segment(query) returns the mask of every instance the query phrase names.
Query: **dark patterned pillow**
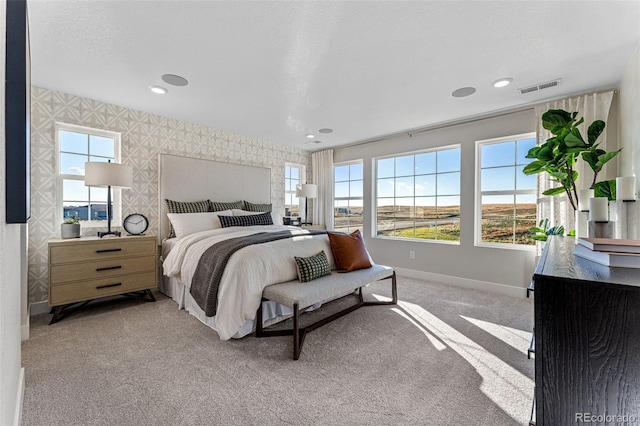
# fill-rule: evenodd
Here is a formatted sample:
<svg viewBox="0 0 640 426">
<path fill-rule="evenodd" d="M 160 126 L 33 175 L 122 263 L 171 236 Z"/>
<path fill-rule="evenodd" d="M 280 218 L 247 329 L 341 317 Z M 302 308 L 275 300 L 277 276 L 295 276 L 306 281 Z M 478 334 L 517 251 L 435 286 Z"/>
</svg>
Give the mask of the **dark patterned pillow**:
<svg viewBox="0 0 640 426">
<path fill-rule="evenodd" d="M 210 208 L 209 200 L 198 201 L 190 202 L 183 202 L 166 199 L 165 198 L 165 202 L 167 206 L 167 213 L 200 213 L 213 211 Z M 170 222 L 170 230 L 168 238 L 172 238 L 176 236 L 175 232 Z"/>
<path fill-rule="evenodd" d="M 254 212 L 271 212 L 272 210 L 272 204 L 256 204 L 248 202 L 245 199 L 244 203 L 245 207 L 244 210 Z"/>
<path fill-rule="evenodd" d="M 222 215 L 218 217 L 223 228 L 237 226 L 252 226 L 269 225 L 273 225 L 273 221 L 270 212 L 265 212 L 267 213 L 260 214 L 241 216 L 224 216 Z"/>
<path fill-rule="evenodd" d="M 209 211 L 220 211 L 236 209 L 242 209 L 243 203 L 243 201 L 231 202 L 216 202 L 209 200 L 211 210 Z"/>
<path fill-rule="evenodd" d="M 308 282 L 327 275 L 331 275 L 331 270 L 330 272 L 327 256 L 323 250 L 315 255 L 308 257 L 294 257 L 296 264 L 298 276 L 300 282 Z"/>
</svg>

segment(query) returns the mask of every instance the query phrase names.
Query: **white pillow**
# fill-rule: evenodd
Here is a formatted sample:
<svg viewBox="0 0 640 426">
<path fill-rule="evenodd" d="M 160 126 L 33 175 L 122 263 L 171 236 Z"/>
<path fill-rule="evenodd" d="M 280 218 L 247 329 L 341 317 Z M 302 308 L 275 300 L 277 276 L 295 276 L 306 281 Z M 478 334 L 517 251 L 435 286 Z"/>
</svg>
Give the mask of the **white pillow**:
<svg viewBox="0 0 640 426">
<path fill-rule="evenodd" d="M 234 216 L 241 216 L 252 215 L 263 214 L 267 212 L 255 212 L 238 209 L 232 209 L 233 215 Z M 272 220 L 274 224 L 280 223 L 276 213 L 273 210 L 271 213 Z"/>
<path fill-rule="evenodd" d="M 194 233 L 208 230 L 221 228 L 221 224 L 218 215 L 232 215 L 231 209 L 225 211 L 194 213 L 166 213 L 174 229 L 177 239 Z"/>
</svg>

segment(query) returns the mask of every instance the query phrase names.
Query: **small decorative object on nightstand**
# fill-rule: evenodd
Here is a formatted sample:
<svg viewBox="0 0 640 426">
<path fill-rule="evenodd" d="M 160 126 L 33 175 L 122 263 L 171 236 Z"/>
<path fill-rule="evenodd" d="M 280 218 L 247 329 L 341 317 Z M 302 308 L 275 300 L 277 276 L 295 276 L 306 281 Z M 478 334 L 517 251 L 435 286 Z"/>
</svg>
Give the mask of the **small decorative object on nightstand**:
<svg viewBox="0 0 640 426">
<path fill-rule="evenodd" d="M 150 289 L 157 287 L 157 243 L 154 235 L 130 237 L 126 236 L 120 238 L 102 239 L 94 237 L 75 239 L 64 239 L 50 240 L 48 244 L 49 262 L 49 285 L 48 302 L 53 314 L 50 324 L 59 321 L 79 303 L 85 304 L 91 300 L 107 296 L 120 295 L 133 295 L 144 296 L 150 301 L 155 301 Z"/>
<path fill-rule="evenodd" d="M 126 231 L 131 235 L 144 235 L 144 233 L 147 229 L 149 224 L 148 219 L 143 215 L 138 213 L 134 213 L 127 216 L 123 221 L 123 226 Z"/>
<path fill-rule="evenodd" d="M 286 225 L 301 226 L 301 217 L 289 217 L 285 216 L 284 218 L 283 216 L 283 224 Z"/>
</svg>

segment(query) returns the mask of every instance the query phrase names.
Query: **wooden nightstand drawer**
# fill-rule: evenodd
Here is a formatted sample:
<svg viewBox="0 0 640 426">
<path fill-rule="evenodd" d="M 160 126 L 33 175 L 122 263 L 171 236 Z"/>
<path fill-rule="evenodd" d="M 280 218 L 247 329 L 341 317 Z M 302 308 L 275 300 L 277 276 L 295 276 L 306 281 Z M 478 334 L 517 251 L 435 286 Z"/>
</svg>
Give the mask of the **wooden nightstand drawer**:
<svg viewBox="0 0 640 426">
<path fill-rule="evenodd" d="M 151 256 L 110 259 L 91 262 L 58 265 L 50 267 L 50 283 L 55 286 L 61 283 L 107 277 L 130 274 L 134 274 L 147 271 L 154 271 L 156 266 L 157 261 L 155 255 L 149 255 Z"/>
<path fill-rule="evenodd" d="M 57 245 L 51 245 L 49 253 L 49 262 L 53 265 L 64 263 L 91 261 L 95 261 L 114 258 L 147 255 L 155 255 L 156 251 L 156 239 L 143 237 L 135 238 L 115 238 L 107 240 L 87 239 L 82 239 Z"/>
<path fill-rule="evenodd" d="M 132 291 L 142 290 L 156 287 L 156 272 L 153 270 L 144 273 L 115 277 L 50 286 L 49 291 L 49 305 L 53 306 L 65 304 L 107 296 L 120 294 Z"/>
</svg>

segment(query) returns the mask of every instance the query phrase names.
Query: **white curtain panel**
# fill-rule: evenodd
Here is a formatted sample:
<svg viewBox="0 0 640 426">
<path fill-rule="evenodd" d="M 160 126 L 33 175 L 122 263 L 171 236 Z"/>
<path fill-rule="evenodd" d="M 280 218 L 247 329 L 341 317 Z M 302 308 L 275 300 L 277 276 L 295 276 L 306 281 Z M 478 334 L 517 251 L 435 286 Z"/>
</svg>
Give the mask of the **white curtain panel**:
<svg viewBox="0 0 640 426">
<path fill-rule="evenodd" d="M 579 128 L 583 138 L 587 137 L 588 126 L 595 120 L 603 120 L 607 126 L 598 140 L 602 149 L 609 151 L 617 149 L 614 143 L 607 143 L 608 117 L 614 91 L 603 92 L 562 99 L 535 106 L 538 146 L 552 136 L 550 132 L 542 127 L 542 115 L 550 109 L 562 109 L 570 113 L 578 111 L 577 118 L 584 117 L 584 123 Z M 575 229 L 575 218 L 573 209 L 565 194 L 551 197 L 542 195 L 545 190 L 558 185 L 545 173 L 540 173 L 538 177 L 538 221 L 548 217 L 552 226 L 564 225 L 567 230 Z M 579 175 L 577 183 L 577 189 L 588 189 L 593 178 L 593 173 L 587 163 L 580 159 L 575 168 Z M 615 179 L 617 171 L 617 161 L 612 161 L 606 164 L 602 172 L 598 176 L 598 180 Z"/>
<path fill-rule="evenodd" d="M 313 216 L 312 223 L 315 225 L 325 225 L 327 230 L 332 230 L 334 226 L 333 201 L 333 149 L 324 150 L 312 153 L 311 157 L 312 167 L 312 182 L 318 186 L 317 198 L 313 199 Z"/>
</svg>

